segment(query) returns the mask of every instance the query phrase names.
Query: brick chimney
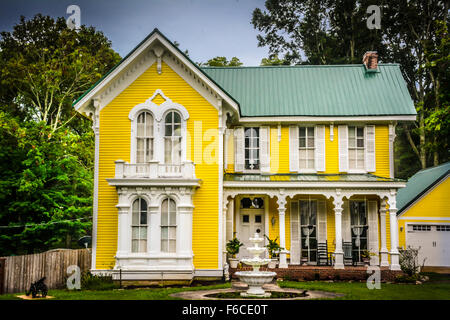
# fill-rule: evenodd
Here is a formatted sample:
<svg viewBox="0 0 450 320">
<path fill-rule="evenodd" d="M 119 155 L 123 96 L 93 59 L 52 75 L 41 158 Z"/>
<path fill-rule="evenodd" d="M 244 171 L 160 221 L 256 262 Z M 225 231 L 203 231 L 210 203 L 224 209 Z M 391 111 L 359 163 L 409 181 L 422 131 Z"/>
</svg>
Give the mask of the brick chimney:
<svg viewBox="0 0 450 320">
<path fill-rule="evenodd" d="M 365 66 L 367 71 L 375 71 L 377 70 L 378 62 L 378 55 L 376 51 L 369 51 L 365 53 L 363 57 L 363 63 Z"/>
</svg>

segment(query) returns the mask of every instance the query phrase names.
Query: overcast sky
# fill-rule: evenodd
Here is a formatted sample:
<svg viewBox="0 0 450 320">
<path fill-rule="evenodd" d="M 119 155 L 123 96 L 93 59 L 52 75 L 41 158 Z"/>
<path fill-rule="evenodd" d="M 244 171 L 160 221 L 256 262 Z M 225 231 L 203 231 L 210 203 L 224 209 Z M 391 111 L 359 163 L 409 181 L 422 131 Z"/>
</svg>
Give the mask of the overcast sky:
<svg viewBox="0 0 450 320">
<path fill-rule="evenodd" d="M 172 41 L 178 41 L 183 51 L 187 49 L 192 60 L 196 62 L 204 62 L 215 56 L 225 56 L 229 59 L 235 55 L 247 66 L 259 65 L 262 58 L 267 56 L 268 50 L 257 46 L 256 36 L 258 33 L 251 24 L 252 11 L 257 7 L 264 8 L 264 0 L 112 0 L 0 0 L 0 31 L 10 31 L 18 22 L 21 15 L 31 19 L 35 14 L 40 13 L 54 17 L 70 17 L 66 12 L 69 5 L 76 4 L 81 8 L 81 24 L 91 25 L 102 31 L 111 40 L 113 48 L 123 57 L 150 33 L 156 27 Z"/>
</svg>

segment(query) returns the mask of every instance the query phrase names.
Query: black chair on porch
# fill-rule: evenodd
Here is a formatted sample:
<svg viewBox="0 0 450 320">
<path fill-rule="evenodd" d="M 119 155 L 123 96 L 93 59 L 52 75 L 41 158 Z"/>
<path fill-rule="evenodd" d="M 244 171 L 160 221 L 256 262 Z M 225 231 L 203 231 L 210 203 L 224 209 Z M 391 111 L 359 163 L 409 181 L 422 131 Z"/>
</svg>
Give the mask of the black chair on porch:
<svg viewBox="0 0 450 320">
<path fill-rule="evenodd" d="M 327 241 L 323 241 L 325 242 L 318 242 L 317 245 L 317 265 L 331 265 L 329 257 L 328 247 L 327 245 Z"/>
<path fill-rule="evenodd" d="M 352 250 L 352 243 L 350 242 L 343 242 L 343 250 L 344 254 L 343 255 L 344 265 L 353 265 L 354 263 L 353 255 Z"/>
</svg>

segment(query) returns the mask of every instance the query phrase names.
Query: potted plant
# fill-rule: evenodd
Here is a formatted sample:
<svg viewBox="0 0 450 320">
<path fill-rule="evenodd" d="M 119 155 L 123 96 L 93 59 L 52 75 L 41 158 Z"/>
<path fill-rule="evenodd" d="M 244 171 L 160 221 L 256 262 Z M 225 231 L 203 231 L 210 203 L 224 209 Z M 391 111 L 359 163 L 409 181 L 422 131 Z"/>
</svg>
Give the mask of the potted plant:
<svg viewBox="0 0 450 320">
<path fill-rule="evenodd" d="M 361 250 L 361 255 L 362 261 L 367 267 L 370 263 L 370 257 L 376 255 L 375 253 L 372 253 L 368 250 L 363 250 L 362 252 Z"/>
<path fill-rule="evenodd" d="M 267 250 L 268 248 L 269 257 L 271 260 L 268 265 L 268 268 L 275 268 L 277 264 L 280 251 L 284 249 L 285 248 L 280 247 L 280 246 L 277 242 L 278 237 L 272 240 L 266 235 L 264 236 L 268 239 L 268 243 L 266 246 Z"/>
<path fill-rule="evenodd" d="M 235 258 L 237 257 L 236 256 L 239 252 L 241 246 L 243 246 L 243 243 L 242 243 L 235 237 L 227 243 L 226 247 L 227 253 L 231 256 L 229 259 L 230 268 L 237 268 L 239 260 Z"/>
</svg>

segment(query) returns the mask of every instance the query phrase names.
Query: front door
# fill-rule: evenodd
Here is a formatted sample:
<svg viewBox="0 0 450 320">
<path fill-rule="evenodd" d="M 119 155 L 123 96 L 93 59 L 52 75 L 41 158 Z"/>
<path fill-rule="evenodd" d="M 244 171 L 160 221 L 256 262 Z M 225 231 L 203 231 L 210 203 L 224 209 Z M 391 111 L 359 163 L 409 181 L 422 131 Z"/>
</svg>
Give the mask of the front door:
<svg viewBox="0 0 450 320">
<path fill-rule="evenodd" d="M 244 245 L 240 249 L 237 259 L 248 258 L 252 257 L 246 249 L 247 247 L 252 246 L 249 240 L 250 237 L 253 237 L 255 233 L 258 233 L 261 238 L 264 238 L 265 230 L 264 217 L 265 209 L 245 209 L 241 208 L 239 216 L 239 224 L 237 224 L 237 232 L 236 236 Z M 263 241 L 260 246 L 264 245 Z"/>
<path fill-rule="evenodd" d="M 361 253 L 368 249 L 367 236 L 368 229 L 367 212 L 367 207 L 365 201 L 350 201 L 350 212 L 351 226 L 352 252 L 353 260 L 358 263 L 362 263 L 362 258 Z"/>
<path fill-rule="evenodd" d="M 313 264 L 317 263 L 317 200 L 300 200 L 300 214 L 301 230 L 301 263 Z"/>
</svg>

